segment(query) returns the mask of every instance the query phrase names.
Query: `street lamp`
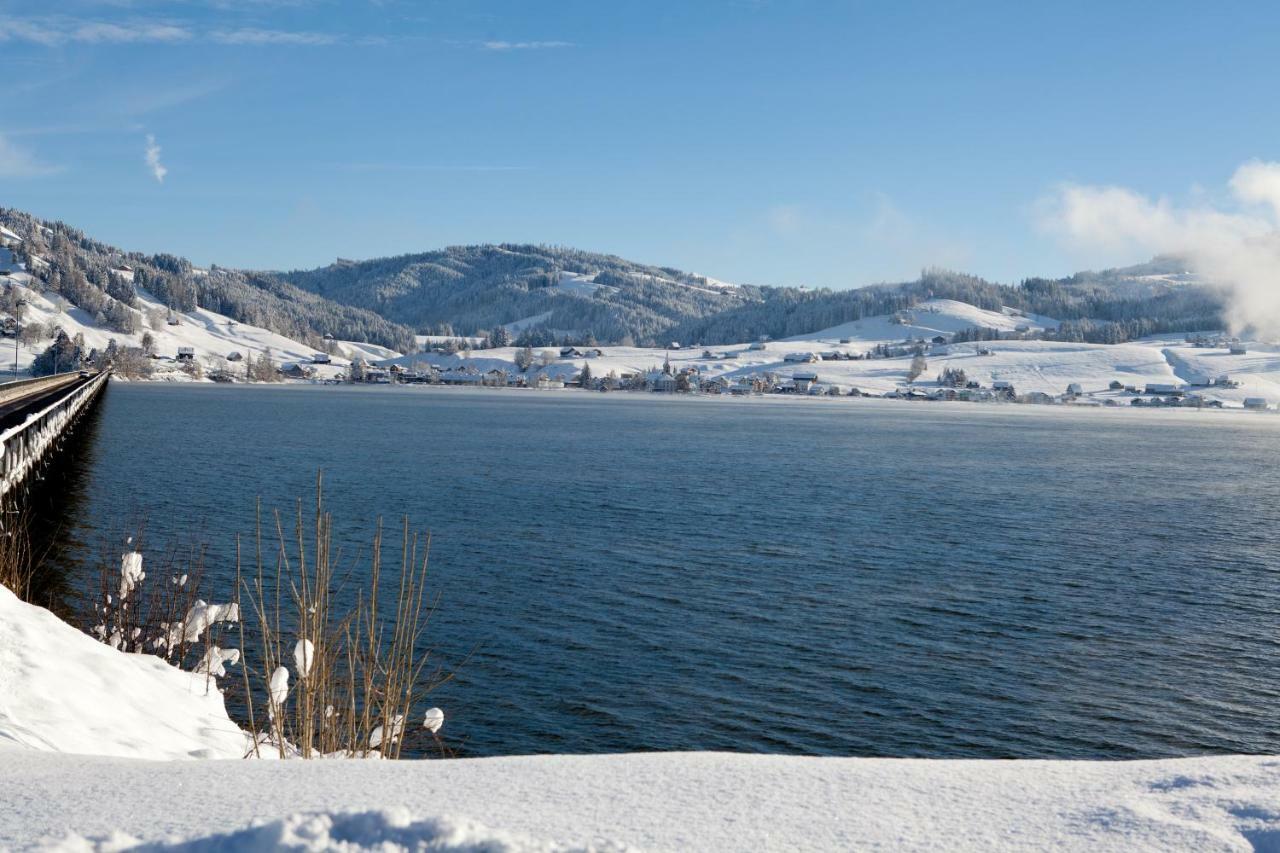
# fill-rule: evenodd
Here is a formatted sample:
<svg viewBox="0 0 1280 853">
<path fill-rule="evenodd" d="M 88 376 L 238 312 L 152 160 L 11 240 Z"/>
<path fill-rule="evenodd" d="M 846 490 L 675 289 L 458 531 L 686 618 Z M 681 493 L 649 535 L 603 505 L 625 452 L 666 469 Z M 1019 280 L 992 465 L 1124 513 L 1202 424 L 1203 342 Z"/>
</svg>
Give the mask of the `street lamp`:
<svg viewBox="0 0 1280 853">
<path fill-rule="evenodd" d="M 15 346 L 13 375 L 16 382 L 18 372 L 19 342 L 21 325 L 20 318 L 22 311 L 21 309 L 27 305 L 26 301 L 21 299 L 16 302 L 14 316 L 15 326 L 14 330 Z"/>
</svg>

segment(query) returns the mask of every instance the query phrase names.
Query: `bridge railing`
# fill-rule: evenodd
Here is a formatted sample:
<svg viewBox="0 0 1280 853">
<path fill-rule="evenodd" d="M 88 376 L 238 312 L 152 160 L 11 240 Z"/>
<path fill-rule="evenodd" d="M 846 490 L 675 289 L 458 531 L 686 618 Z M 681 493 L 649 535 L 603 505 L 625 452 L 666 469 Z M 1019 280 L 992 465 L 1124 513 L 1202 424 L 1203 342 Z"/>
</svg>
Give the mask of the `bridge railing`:
<svg viewBox="0 0 1280 853">
<path fill-rule="evenodd" d="M 34 393 L 39 393 L 76 382 L 80 377 L 78 372 L 69 372 L 55 375 L 0 383 L 0 406 Z"/>
<path fill-rule="evenodd" d="M 102 371 L 88 381 L 35 412 L 28 414 L 24 421 L 0 433 L 0 497 L 8 496 L 30 473 L 85 407 L 104 386 L 110 374 Z M 48 378 L 59 381 L 35 388 L 27 381 L 27 394 L 39 393 L 49 387 L 55 388 L 79 379 L 78 373 Z M 9 383 L 0 389 L 19 384 Z"/>
</svg>

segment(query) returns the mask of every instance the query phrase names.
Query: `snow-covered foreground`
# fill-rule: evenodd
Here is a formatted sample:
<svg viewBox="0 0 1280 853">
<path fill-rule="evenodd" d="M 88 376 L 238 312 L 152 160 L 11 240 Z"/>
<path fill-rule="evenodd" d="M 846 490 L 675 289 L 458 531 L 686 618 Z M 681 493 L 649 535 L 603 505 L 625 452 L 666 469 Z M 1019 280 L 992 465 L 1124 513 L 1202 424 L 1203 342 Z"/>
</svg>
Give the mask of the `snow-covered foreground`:
<svg viewBox="0 0 1280 853">
<path fill-rule="evenodd" d="M 84 840 L 104 841 L 117 832 L 145 842 L 224 836 L 187 849 L 277 849 L 308 835 L 329 850 L 341 839 L 360 849 L 391 841 L 390 851 L 435 842 L 437 849 L 837 850 L 842 849 L 943 850 L 1274 850 L 1280 842 L 1280 760 L 1262 757 L 1228 757 L 1122 763 L 1045 761 L 951 761 L 794 757 L 698 753 L 523 757 L 417 762 L 265 762 L 257 761 L 157 762 L 0 750 L 0 847 L 21 849 L 72 836 L 80 841 L 63 849 L 93 849 Z M 254 833 L 227 836 L 256 822 L 276 822 Z M 390 809 L 396 814 L 339 815 Z M 338 817 L 289 818 L 307 812 Z"/>
<path fill-rule="evenodd" d="M 1140 762 L 966 761 L 794 757 L 708 753 L 548 756 L 409 762 L 358 760 L 274 761 L 243 759 L 245 741 L 203 679 L 182 673 L 155 658 L 115 651 L 0 588 L 0 849 L 120 850 L 142 844 L 164 844 L 187 850 L 360 849 L 506 850 L 621 849 L 692 850 L 911 849 L 1240 850 L 1280 848 L 1280 759 L 1240 756 Z"/>
</svg>

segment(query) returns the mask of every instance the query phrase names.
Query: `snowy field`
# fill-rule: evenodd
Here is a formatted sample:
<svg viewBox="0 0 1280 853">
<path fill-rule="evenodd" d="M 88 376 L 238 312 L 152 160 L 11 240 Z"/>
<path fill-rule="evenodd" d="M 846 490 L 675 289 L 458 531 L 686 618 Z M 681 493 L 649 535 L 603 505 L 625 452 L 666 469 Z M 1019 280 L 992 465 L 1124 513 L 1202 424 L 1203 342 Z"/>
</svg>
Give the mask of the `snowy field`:
<svg viewBox="0 0 1280 853">
<path fill-rule="evenodd" d="M 1103 400 L 1114 396 L 1127 405 L 1129 398 L 1108 390 L 1114 380 L 1126 385 L 1169 384 L 1239 408 L 1247 397 L 1264 397 L 1273 407 L 1280 402 L 1280 346 L 1251 343 L 1246 355 L 1231 355 L 1225 350 L 1196 349 L 1179 338 L 1112 345 L 1016 340 L 953 344 L 927 354 L 927 370 L 914 385 L 925 390 L 936 388 L 935 379 L 945 368 L 963 369 L 967 377 L 988 388 L 996 381 L 1009 381 L 1020 395 L 1033 391 L 1061 396 L 1071 384 L 1080 384 L 1085 399 Z M 908 387 L 911 357 L 852 360 L 824 360 L 813 363 L 787 362 L 786 355 L 833 351 L 864 352 L 883 340 L 843 344 L 825 339 L 806 338 L 768 343 L 763 351 L 739 345 L 673 350 L 603 346 L 599 358 L 559 357 L 559 348 L 536 349 L 535 356 L 547 366 L 534 366 L 529 375 L 540 373 L 568 381 L 589 364 L 593 377 L 657 371 L 668 358 L 674 371 L 694 366 L 703 380 L 721 377 L 732 380 L 773 373 L 785 380 L 799 371 L 817 374 L 820 383 L 877 395 Z M 495 368 L 515 374 L 518 348 L 509 347 L 449 355 L 432 353 L 401 356 L 386 362 L 410 367 L 432 363 L 444 369 L 473 368 L 481 373 Z M 1188 383 L 1228 375 L 1239 387 L 1191 387 Z"/>
<path fill-rule="evenodd" d="M 839 850 L 1275 850 L 1280 843 L 1280 759 L 1236 756 L 1140 762 L 923 760 L 796 757 L 711 753 L 542 756 L 411 762 L 356 760 L 279 761 L 236 758 L 246 745 L 205 679 L 180 672 L 153 658 L 117 652 L 0 589 L 0 849 L 124 850 L 142 843 L 180 850 Z"/>
<path fill-rule="evenodd" d="M 668 358 L 674 370 L 696 368 L 701 379 L 735 380 L 771 374 L 785 380 L 798 371 L 816 374 L 821 385 L 879 395 L 909 387 L 910 357 L 849 360 L 828 358 L 814 363 L 787 361 L 788 356 L 829 353 L 861 355 L 880 345 L 900 345 L 907 339 L 926 341 L 980 326 L 1010 336 L 1055 328 L 1058 321 L 1036 315 L 990 311 L 952 300 L 930 300 L 896 316 L 869 317 L 799 337 L 757 345 L 685 346 L 679 349 L 603 346 L 599 357 L 559 356 L 560 347 L 539 348 L 528 376 L 570 380 L 588 364 L 596 377 L 657 371 Z M 996 381 L 1011 382 L 1019 394 L 1034 392 L 1062 395 L 1072 383 L 1080 385 L 1085 400 L 1128 399 L 1109 390 L 1112 381 L 1141 386 L 1151 383 L 1184 386 L 1209 401 L 1217 400 L 1229 407 L 1240 407 L 1248 397 L 1263 398 L 1273 407 L 1280 403 L 1280 346 L 1249 341 L 1246 354 L 1233 355 L 1226 349 L 1200 349 L 1187 344 L 1180 334 L 1115 345 L 1009 340 L 932 346 L 927 354 L 927 369 L 915 384 L 926 391 L 945 368 L 964 369 L 967 378 L 988 387 Z M 249 359 L 269 350 L 278 363 L 304 362 L 320 380 L 344 377 L 353 357 L 372 365 L 435 366 L 445 369 L 502 370 L 515 375 L 518 348 L 475 349 L 454 355 L 435 353 L 401 354 L 373 344 L 341 341 L 330 364 L 310 365 L 313 348 L 264 329 L 238 323 L 212 311 L 200 309 L 177 316 L 180 323 L 151 330 L 157 352 L 165 358 L 155 362 L 157 380 L 190 380 L 173 361 L 179 347 L 190 347 L 208 369 L 235 351 Z M 24 288 L 22 295 L 28 304 L 26 321 L 60 326 L 70 335 L 83 334 L 89 348 L 104 348 L 113 337 L 121 344 L 140 345 L 141 335 L 122 335 L 100 328 L 89 316 L 60 297 Z M 18 370 L 25 371 L 48 341 L 17 347 Z M 140 306 L 144 312 L 165 310 L 148 293 L 139 292 Z M 589 286 L 581 276 L 566 275 L 559 286 L 571 289 Z M 12 366 L 14 352 L 0 346 L 0 368 Z M 418 345 L 424 348 L 450 339 L 418 335 Z M 1225 374 L 1237 387 L 1202 385 Z M 478 347 L 482 339 L 473 338 L 466 340 Z"/>
</svg>

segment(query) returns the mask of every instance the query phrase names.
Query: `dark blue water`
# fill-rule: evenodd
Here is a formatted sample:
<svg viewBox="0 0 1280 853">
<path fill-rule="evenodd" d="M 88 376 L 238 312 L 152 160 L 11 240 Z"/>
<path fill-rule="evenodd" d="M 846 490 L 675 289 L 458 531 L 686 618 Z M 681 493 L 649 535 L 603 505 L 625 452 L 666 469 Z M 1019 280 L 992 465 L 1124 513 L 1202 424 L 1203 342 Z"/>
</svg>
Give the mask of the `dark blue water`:
<svg viewBox="0 0 1280 853">
<path fill-rule="evenodd" d="M 1280 582 L 1280 419 L 1218 413 L 1059 412 L 1023 407 L 661 398 L 648 396 L 389 389 L 114 386 L 108 389 L 69 489 L 63 556 L 88 578 L 97 547 L 145 515 L 149 548 L 199 533 L 211 546 L 210 574 L 227 576 L 233 534 L 251 532 L 254 497 L 282 510 L 311 495 L 316 468 L 323 467 L 341 539 L 364 544 L 373 517 L 406 515 L 433 534 L 430 565 L 441 603 L 429 630 L 440 661 L 461 668 L 435 699 L 448 713 L 447 731 L 462 754 L 708 749 L 847 755 L 978 757 L 1146 757 L 1279 750 Z"/>
</svg>

